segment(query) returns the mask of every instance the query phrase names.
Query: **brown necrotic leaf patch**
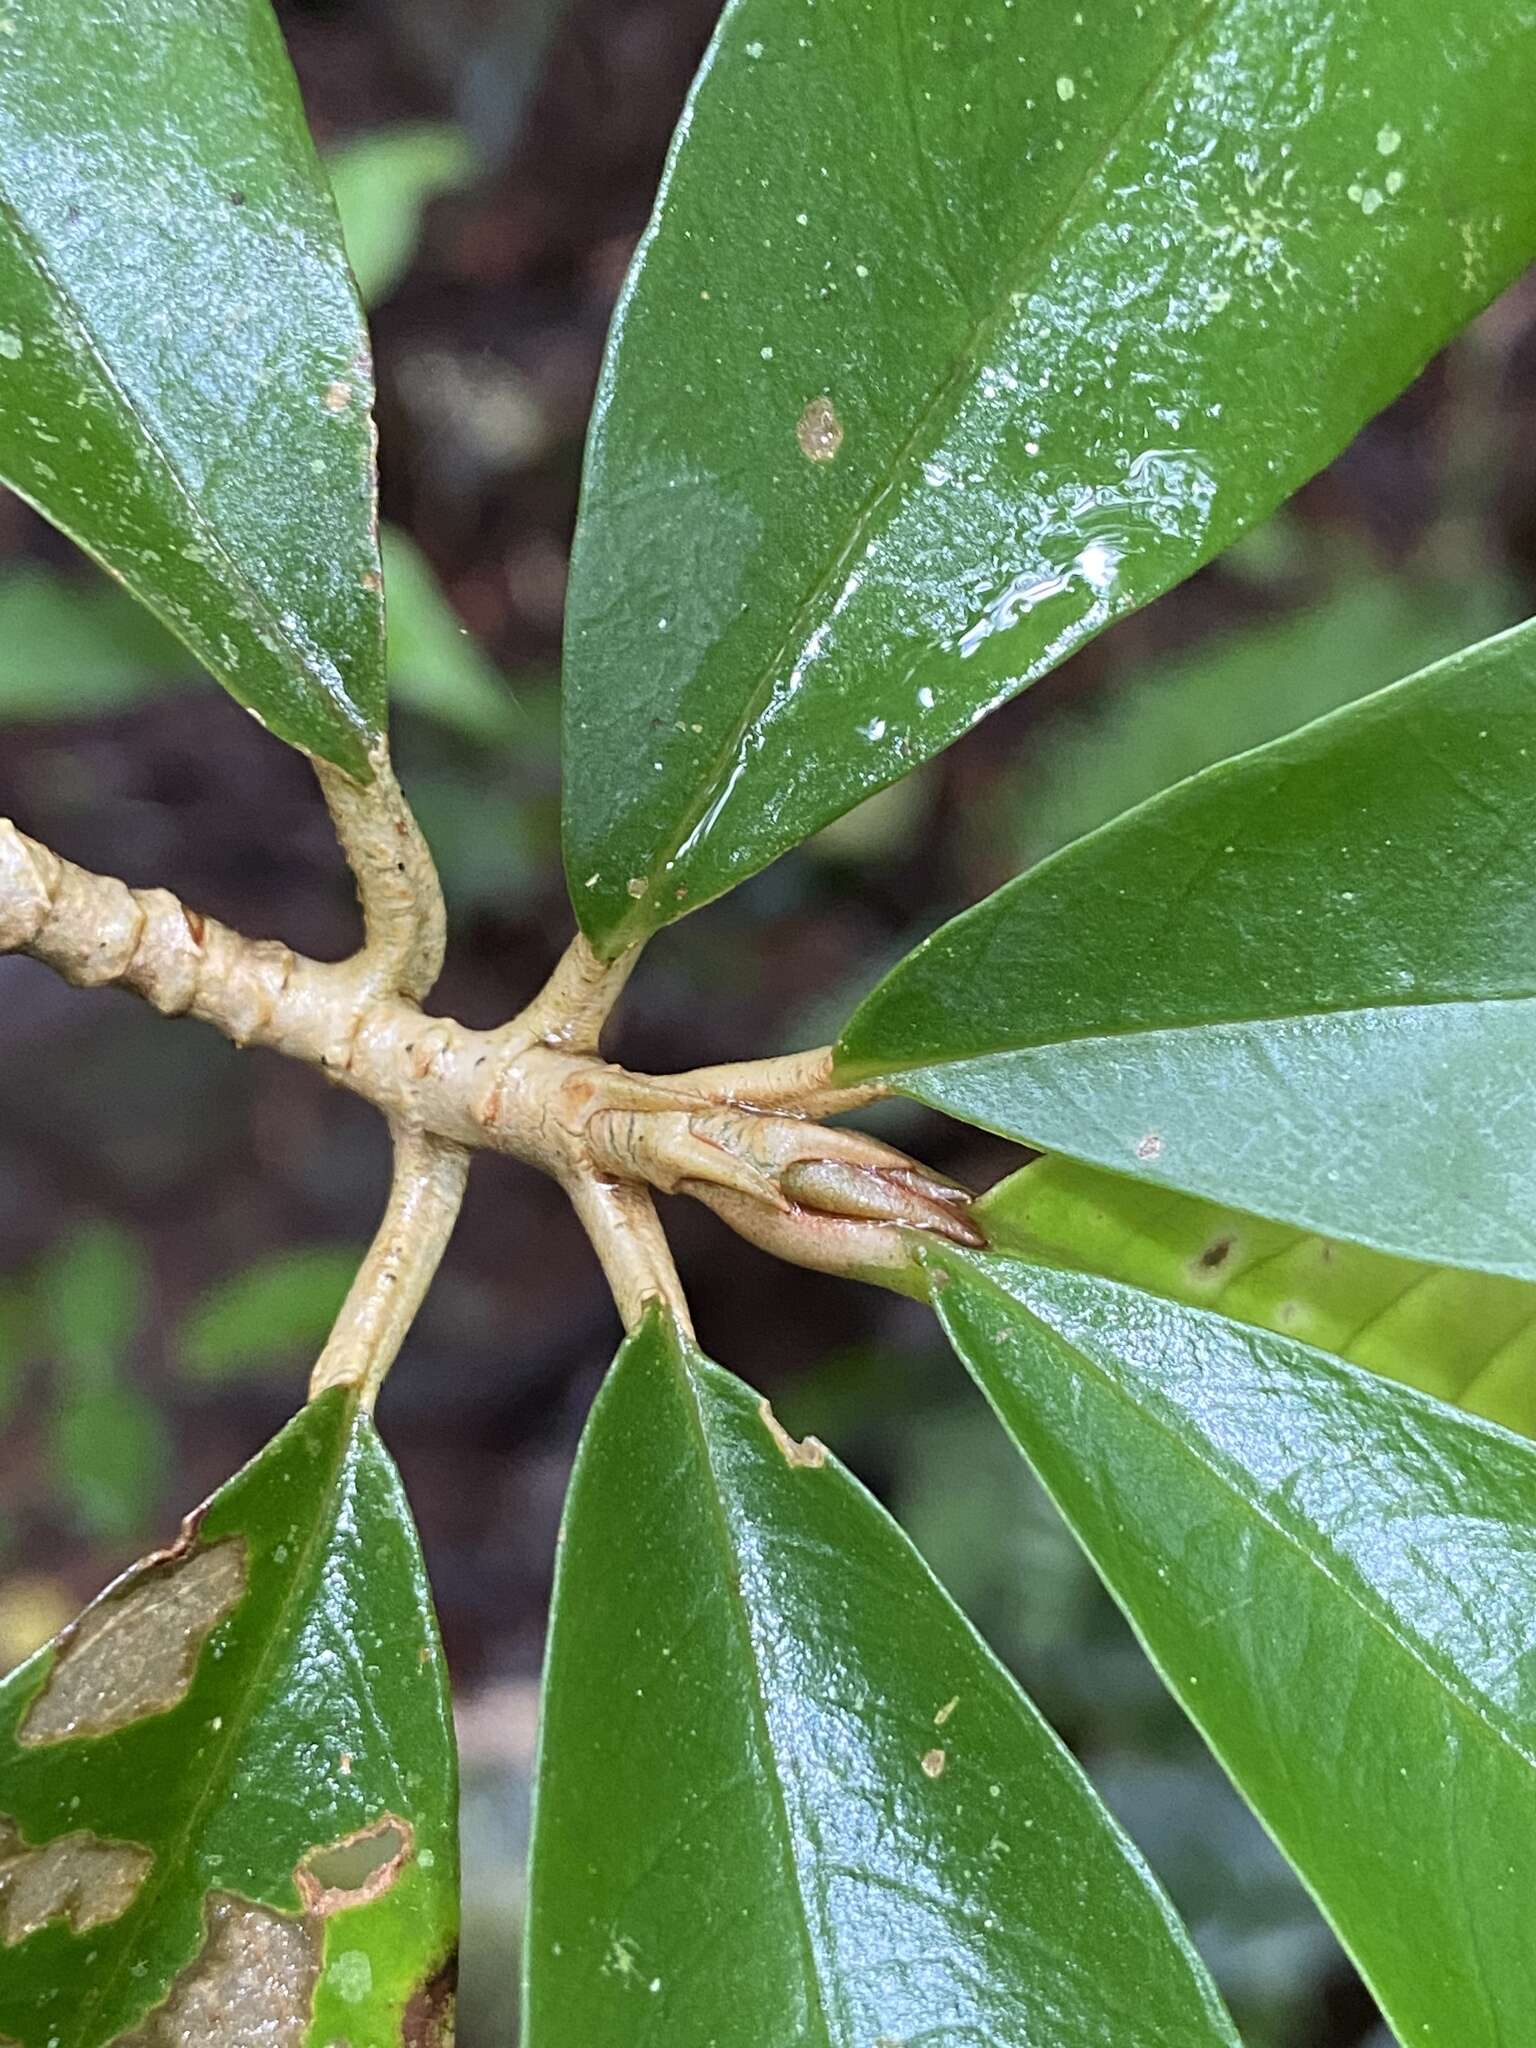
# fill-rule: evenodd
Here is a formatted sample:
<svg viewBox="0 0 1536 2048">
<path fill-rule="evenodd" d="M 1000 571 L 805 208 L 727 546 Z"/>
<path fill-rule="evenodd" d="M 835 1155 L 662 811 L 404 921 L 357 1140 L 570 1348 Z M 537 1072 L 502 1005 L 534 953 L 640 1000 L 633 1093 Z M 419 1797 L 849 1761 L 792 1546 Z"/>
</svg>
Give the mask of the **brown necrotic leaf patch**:
<svg viewBox="0 0 1536 2048">
<path fill-rule="evenodd" d="M 409 1823 L 389 1813 L 374 1823 L 326 1847 L 308 1852 L 295 1871 L 295 1881 L 306 1912 L 320 1918 L 376 1900 L 393 1885 L 413 1853 L 414 1837 Z"/>
<path fill-rule="evenodd" d="M 183 1545 L 144 1562 L 86 1611 L 61 1640 L 49 1678 L 17 1730 L 17 1741 L 33 1746 L 110 1733 L 176 1706 L 189 1690 L 204 1643 L 242 1598 L 247 1578 L 244 1540 L 235 1536 L 202 1549 Z"/>
<path fill-rule="evenodd" d="M 451 1960 L 410 1999 L 403 2016 L 402 2039 L 403 2048 L 453 2048 L 455 2033 L 457 1958 Z"/>
<path fill-rule="evenodd" d="M 827 463 L 835 460 L 844 439 L 844 431 L 830 397 L 823 395 L 811 398 L 797 423 L 796 436 L 801 452 L 812 462 Z"/>
<path fill-rule="evenodd" d="M 0 1946 L 14 1947 L 52 1921 L 64 1920 L 73 1934 L 81 1935 L 119 1918 L 132 1902 L 154 1862 L 151 1850 L 139 1844 L 107 1840 L 82 1829 L 37 1846 L 26 1844 L 12 1821 L 0 1816 Z"/>
<path fill-rule="evenodd" d="M 204 1947 L 177 1978 L 167 1998 L 132 2032 L 118 2037 L 111 2048 L 258 2048 L 303 2048 L 309 2034 L 314 1995 L 321 1967 L 322 1941 L 316 1925 L 228 1895 L 212 1894 L 206 1905 Z"/>
</svg>

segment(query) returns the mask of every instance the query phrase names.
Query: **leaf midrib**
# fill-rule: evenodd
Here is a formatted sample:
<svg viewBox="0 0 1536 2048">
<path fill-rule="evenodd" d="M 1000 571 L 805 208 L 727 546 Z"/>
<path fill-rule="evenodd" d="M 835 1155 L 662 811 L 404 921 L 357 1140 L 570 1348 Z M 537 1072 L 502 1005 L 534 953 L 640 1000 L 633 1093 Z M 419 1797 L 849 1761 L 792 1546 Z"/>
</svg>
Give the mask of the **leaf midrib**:
<svg viewBox="0 0 1536 2048">
<path fill-rule="evenodd" d="M 1526 992 L 1482 996 L 1417 994 L 1377 1000 L 1244 1014 L 1218 1015 L 1189 1020 L 1152 1023 L 1132 1022 L 1116 1028 L 1064 1032 L 1043 1038 L 980 1046 L 957 1052 L 938 1051 L 888 1060 L 866 1055 L 838 1063 L 838 1079 L 850 1081 L 923 1072 L 942 1073 L 947 1069 L 1035 1053 L 1049 1053 L 1069 1048 L 1116 1043 L 1127 1039 L 1184 1038 L 1201 1032 L 1308 1023 L 1315 1020 L 1361 1018 L 1387 1013 L 1528 1004 L 1536 999 L 1536 986 Z"/>
<path fill-rule="evenodd" d="M 1020 267 L 992 306 L 972 324 L 951 370 L 938 381 L 911 428 L 855 512 L 844 541 L 802 599 L 772 657 L 753 677 L 746 705 L 718 749 L 693 801 L 680 813 L 680 822 L 651 858 L 646 871 L 652 878 L 675 860 L 719 797 L 743 742 L 769 702 L 786 658 L 804 632 L 818 605 L 861 544 L 877 510 L 896 489 L 901 476 L 931 427 L 977 364 L 989 340 L 1011 318 L 1013 295 L 1035 287 L 1056 243 L 1066 231 L 1095 182 L 1101 178 L 1135 122 L 1175 72 L 1193 45 L 1238 0 L 1205 0 L 1202 9 L 1172 44 L 1166 57 L 1092 155 L 1062 205 L 1020 257 Z M 614 935 L 620 937 L 637 919 L 621 919 Z"/>
<path fill-rule="evenodd" d="M 1411 1636 L 1404 1633 L 1339 1576 L 1285 1524 L 1242 1491 L 1221 1465 L 1206 1457 L 1156 1412 L 1135 1399 L 1126 1384 L 1104 1369 L 1079 1343 L 1024 1303 L 982 1269 L 966 1262 L 962 1269 L 972 1284 L 979 1284 L 1071 1352 L 1085 1370 L 1141 1422 L 1158 1432 L 1179 1454 L 1264 1527 L 1347 1602 L 1369 1626 L 1420 1671 L 1473 1726 L 1508 1751 L 1525 1767 L 1536 1772 L 1536 1750 L 1523 1747 L 1513 1732 L 1500 1727 L 1476 1698 L 1463 1694 L 1429 1658 L 1425 1649 Z M 1176 1305 L 1181 1313 L 1218 1323 L 1233 1324 L 1237 1320 L 1206 1310 Z M 1097 1284 L 1128 1294 L 1143 1294 L 1147 1291 L 1100 1278 Z M 1466 1426 L 1475 1426 L 1476 1419 L 1462 1416 Z M 1366 1368 L 1349 1365 L 1348 1370 L 1364 1373 Z M 1319 1353 L 1320 1358 L 1336 1363 L 1328 1353 Z M 1309 1351 L 1312 1347 L 1297 1343 L 1298 1350 Z M 983 1386 L 990 1403 L 993 1395 Z"/>
<path fill-rule="evenodd" d="M 783 1853 L 793 1878 L 797 1928 L 800 1934 L 813 2013 L 827 2048 L 836 2048 L 827 2010 L 822 1969 L 811 1908 L 802 1876 L 786 1791 L 783 1783 L 740 1563 L 711 1446 L 710 1431 L 704 1415 L 692 1356 L 679 1345 L 673 1350 L 673 1363 L 686 1385 L 686 1409 L 695 1430 L 699 1452 L 710 1478 L 709 1501 L 727 1567 L 722 1575 L 730 1605 L 746 1648 L 751 1678 L 750 1695 L 752 1715 L 768 1767 L 772 1802 L 783 1832 Z"/>
</svg>

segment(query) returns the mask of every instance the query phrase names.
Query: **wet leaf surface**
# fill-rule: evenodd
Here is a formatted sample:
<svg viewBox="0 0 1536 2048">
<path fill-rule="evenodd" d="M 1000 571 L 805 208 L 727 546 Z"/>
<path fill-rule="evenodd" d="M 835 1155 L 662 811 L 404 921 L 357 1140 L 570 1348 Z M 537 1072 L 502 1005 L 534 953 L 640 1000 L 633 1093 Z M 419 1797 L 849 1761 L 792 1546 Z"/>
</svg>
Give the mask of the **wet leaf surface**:
<svg viewBox="0 0 1536 2048">
<path fill-rule="evenodd" d="M 753 1394 L 653 1322 L 625 1347 L 590 1421 L 568 1506 L 547 1679 L 529 1907 L 528 2048 L 667 2043 L 669 2048 L 871 2048 L 871 2043 L 1028 2041 L 1040 2048 L 1093 2048 L 1134 2037 L 1141 2048 L 1236 2044 L 1228 2021 L 1162 1896 L 1083 1778 L 887 1517 L 813 1439 L 795 1446 Z"/>
<path fill-rule="evenodd" d="M 1536 1102 L 1525 1082 L 1536 1009 L 1536 916 L 1529 881 L 1536 859 L 1536 627 L 1506 633 L 1277 742 L 1205 772 L 1057 854 L 938 932 L 894 971 L 853 1016 L 840 1051 L 847 1074 L 889 1073 L 902 1092 L 1039 1147 L 1411 1258 L 1536 1278 Z"/>
<path fill-rule="evenodd" d="M 1530 1901 L 1536 1884 L 1536 1682 L 1531 1593 L 1536 1566 L 1536 1447 L 1295 1342 L 1096 1278 L 1004 1259 L 942 1254 L 936 1256 L 936 1305 L 953 1341 L 1089 1552 L 1176 1694 L 1331 1917 L 1402 2041 L 1458 2048 L 1512 2048 L 1527 2037 L 1536 1984 Z"/>
<path fill-rule="evenodd" d="M 455 1757 L 440 1651 L 419 1551 L 397 1476 L 369 1421 L 339 1392 L 310 1406 L 188 1524 L 180 1543 L 129 1572 L 56 1641 L 0 1684 L 0 2033 L 25 2047 L 248 2048 L 404 2041 L 405 2014 L 451 1962 L 457 1915 Z"/>
<path fill-rule="evenodd" d="M 1536 249 L 1536 192 L 1515 148 L 1536 82 L 1536 13 L 1446 0 L 1339 9 L 1328 0 L 1114 0 L 1084 10 L 991 0 L 964 12 L 851 0 L 735 0 L 695 88 L 651 228 L 621 303 L 598 401 L 570 582 L 566 714 L 568 880 L 584 928 L 609 949 L 706 901 L 951 741 L 1112 619 L 1175 584 L 1320 467 Z"/>
<path fill-rule="evenodd" d="M 358 771 L 384 720 L 382 593 L 374 510 L 371 359 L 330 193 L 313 151 L 284 47 L 266 0 L 212 0 L 168 7 L 156 0 L 80 0 L 80 5 L 11 8 L 0 48 L 0 476 L 109 567 L 189 645 L 213 675 L 284 738 Z"/>
</svg>

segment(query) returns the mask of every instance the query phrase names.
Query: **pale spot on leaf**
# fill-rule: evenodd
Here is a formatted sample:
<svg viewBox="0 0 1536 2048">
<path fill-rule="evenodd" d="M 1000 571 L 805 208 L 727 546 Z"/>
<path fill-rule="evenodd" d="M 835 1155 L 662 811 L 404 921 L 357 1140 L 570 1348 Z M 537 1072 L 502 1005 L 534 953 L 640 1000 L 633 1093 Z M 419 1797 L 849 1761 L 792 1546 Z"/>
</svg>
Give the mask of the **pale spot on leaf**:
<svg viewBox="0 0 1536 2048">
<path fill-rule="evenodd" d="M 245 1544 L 238 1536 L 199 1550 L 169 1552 L 148 1560 L 92 1606 L 63 1638 L 50 1676 L 17 1731 L 17 1741 L 32 1746 L 109 1733 L 176 1706 L 189 1690 L 204 1642 L 240 1601 L 246 1585 Z"/>
<path fill-rule="evenodd" d="M 409 1822 L 387 1815 L 328 1847 L 310 1851 L 295 1871 L 295 1882 L 306 1911 L 320 1917 L 374 1901 L 390 1889 L 411 1857 L 414 1837 Z"/>
<path fill-rule="evenodd" d="M 118 2037 L 111 2048 L 254 2048 L 305 2048 L 310 2032 L 312 2003 L 320 1966 L 320 1936 L 311 1924 L 226 1895 L 212 1894 L 206 1907 L 204 1948 L 176 1979 L 169 1995 L 133 2032 Z"/>
<path fill-rule="evenodd" d="M 812 462 L 829 463 L 836 458 L 844 439 L 844 431 L 830 398 L 822 395 L 814 397 L 808 402 L 796 428 L 796 437 L 802 453 Z"/>
<path fill-rule="evenodd" d="M 138 1844 L 108 1840 L 80 1830 L 37 1846 L 27 1846 L 11 1821 L 0 1817 L 0 1946 L 14 1947 L 52 1921 L 64 1919 L 75 1936 L 115 1920 L 129 1907 L 153 1864 L 152 1851 Z"/>
<path fill-rule="evenodd" d="M 932 1779 L 936 1779 L 943 1775 L 947 1761 L 946 1752 L 940 1748 L 934 1748 L 924 1754 L 921 1760 L 921 1767 L 925 1775 Z"/>
</svg>

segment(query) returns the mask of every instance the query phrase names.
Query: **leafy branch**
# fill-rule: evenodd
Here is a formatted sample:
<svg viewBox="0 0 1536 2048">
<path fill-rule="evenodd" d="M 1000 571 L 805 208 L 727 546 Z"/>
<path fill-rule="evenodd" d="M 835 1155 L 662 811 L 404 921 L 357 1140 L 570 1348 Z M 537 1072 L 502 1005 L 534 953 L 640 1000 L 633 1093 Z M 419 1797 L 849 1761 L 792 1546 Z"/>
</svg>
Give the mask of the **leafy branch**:
<svg viewBox="0 0 1536 2048">
<path fill-rule="evenodd" d="M 366 786 L 321 763 L 320 781 L 357 883 L 366 937 L 350 960 L 323 964 L 272 941 L 250 939 L 157 889 L 139 890 L 76 866 L 0 820 L 0 950 L 30 954 L 79 986 L 131 989 L 164 1015 L 199 1017 L 238 1045 L 263 1045 L 311 1066 L 384 1112 L 395 1140 L 396 1174 L 387 1216 L 315 1374 L 314 1389 L 360 1381 L 374 1391 L 403 1339 L 453 1229 L 472 1152 L 501 1152 L 550 1173 L 568 1192 L 603 1262 L 627 1327 L 636 1328 L 649 1301 L 663 1300 L 686 1328 L 687 1310 L 649 1191 L 692 1195 L 753 1241 L 797 1263 L 872 1279 L 922 1294 L 909 1231 L 979 1245 L 967 1194 L 871 1136 L 818 1121 L 885 1093 L 883 1083 L 835 1085 L 830 1050 L 667 1077 L 636 1075 L 601 1058 L 600 1039 L 640 948 L 606 964 L 578 937 L 543 990 L 507 1025 L 483 1032 L 423 1011 L 443 956 L 444 914 L 434 865 L 381 747 Z"/>
</svg>

